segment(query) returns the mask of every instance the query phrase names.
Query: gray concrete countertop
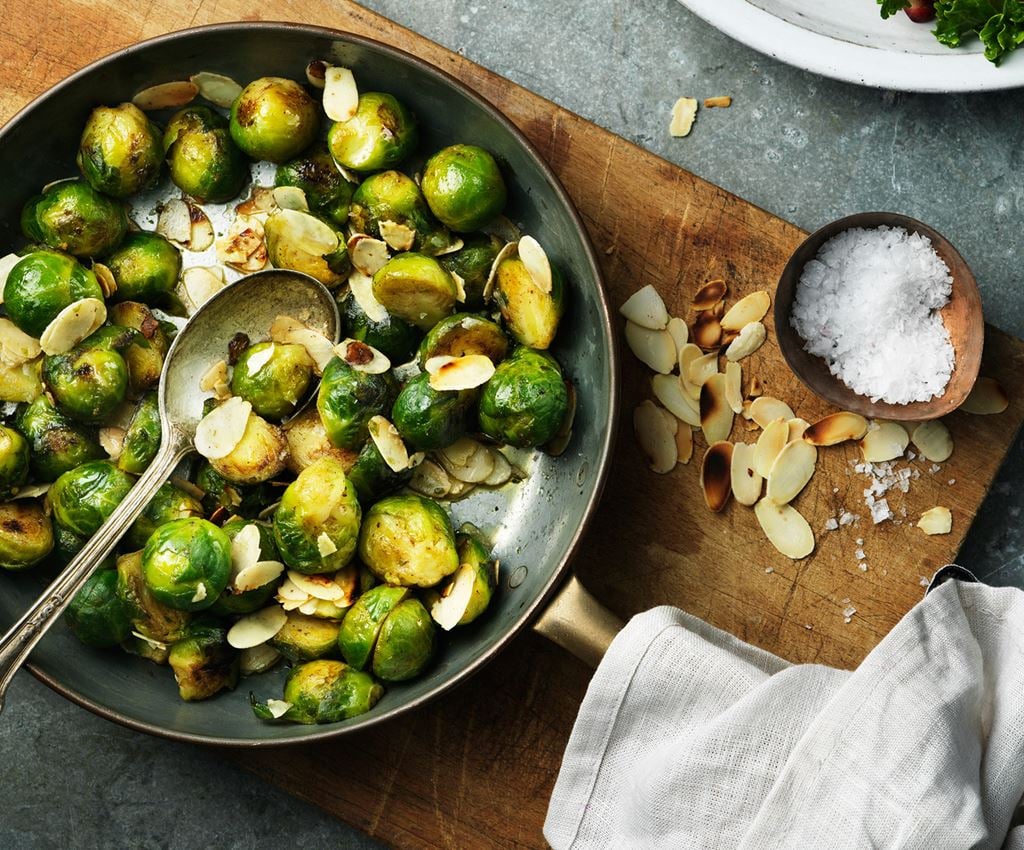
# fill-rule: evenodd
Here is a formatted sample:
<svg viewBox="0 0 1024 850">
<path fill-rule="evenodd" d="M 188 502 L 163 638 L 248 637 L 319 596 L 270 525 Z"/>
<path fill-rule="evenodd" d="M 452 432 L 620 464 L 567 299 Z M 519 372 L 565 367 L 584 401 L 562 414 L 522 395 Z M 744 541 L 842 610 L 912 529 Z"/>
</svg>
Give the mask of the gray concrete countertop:
<svg viewBox="0 0 1024 850">
<path fill-rule="evenodd" d="M 902 212 L 930 223 L 953 240 L 978 275 L 989 321 L 1024 337 L 1024 307 L 1017 261 L 1024 207 L 1024 136 L 1018 116 L 1024 111 L 1024 92 L 951 96 L 893 94 L 830 81 L 765 58 L 713 30 L 673 0 L 563 0 L 364 0 L 366 5 L 721 186 L 809 230 L 850 212 L 879 208 Z M 89 848 L 280 847 L 283 836 L 291 846 L 365 848 L 380 846 L 327 816 L 228 765 L 208 751 L 154 739 L 113 726 L 55 696 L 26 674 L 19 674 L 0 720 L 0 785 L 6 790 L 0 812 L 0 848 Z M 1024 443 L 1017 444 L 967 542 L 961 562 L 995 584 L 1024 584 L 1024 541 L 1019 524 L 1024 491 L 1014 485 L 1024 471 Z M 673 140 L 667 133 L 668 111 L 677 96 L 733 95 L 732 109 L 703 112 L 691 137 Z"/>
</svg>

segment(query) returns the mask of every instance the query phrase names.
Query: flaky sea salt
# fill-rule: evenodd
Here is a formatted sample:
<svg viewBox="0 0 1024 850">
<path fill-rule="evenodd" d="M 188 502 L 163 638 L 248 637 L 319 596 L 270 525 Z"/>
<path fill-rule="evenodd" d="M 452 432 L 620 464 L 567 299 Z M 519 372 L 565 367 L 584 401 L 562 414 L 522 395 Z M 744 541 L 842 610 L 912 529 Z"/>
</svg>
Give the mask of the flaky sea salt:
<svg viewBox="0 0 1024 850">
<path fill-rule="evenodd" d="M 791 320 L 809 353 L 825 359 L 832 373 L 856 392 L 877 401 L 899 404 L 927 400 L 943 392 L 954 366 L 954 349 L 938 311 L 949 301 L 953 281 L 948 269 L 927 238 L 901 228 L 880 227 L 874 229 L 854 228 L 838 234 L 823 245 L 814 260 L 808 262 L 797 285 Z"/>
</svg>

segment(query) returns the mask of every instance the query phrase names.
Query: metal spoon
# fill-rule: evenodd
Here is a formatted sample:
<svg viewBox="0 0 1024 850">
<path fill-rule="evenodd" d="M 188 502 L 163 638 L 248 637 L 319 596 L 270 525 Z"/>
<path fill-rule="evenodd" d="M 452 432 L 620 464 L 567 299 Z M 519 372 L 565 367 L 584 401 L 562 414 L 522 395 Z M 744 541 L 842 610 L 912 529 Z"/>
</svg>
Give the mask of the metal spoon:
<svg viewBox="0 0 1024 850">
<path fill-rule="evenodd" d="M 337 342 L 340 322 L 335 300 L 323 285 L 305 274 L 277 269 L 250 274 L 224 288 L 207 301 L 179 332 L 169 350 L 161 374 L 158 396 L 162 440 L 157 456 L 117 508 L 31 608 L 0 639 L 0 712 L 11 680 L 32 649 L 63 612 L 97 566 L 107 556 L 180 461 L 193 450 L 194 431 L 202 417 L 204 397 L 198 386 L 202 377 L 212 365 L 224 358 L 230 338 L 240 331 L 254 340 L 264 339 L 273 320 L 280 315 L 289 315 Z"/>
</svg>

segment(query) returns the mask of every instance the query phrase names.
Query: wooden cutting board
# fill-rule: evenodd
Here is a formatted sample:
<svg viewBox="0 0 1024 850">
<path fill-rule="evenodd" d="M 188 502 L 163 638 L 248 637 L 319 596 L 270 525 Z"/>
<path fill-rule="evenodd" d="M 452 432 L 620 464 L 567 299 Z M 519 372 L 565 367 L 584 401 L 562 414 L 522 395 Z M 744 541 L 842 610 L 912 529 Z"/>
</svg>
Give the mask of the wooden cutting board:
<svg viewBox="0 0 1024 850">
<path fill-rule="evenodd" d="M 796 503 L 817 533 L 814 556 L 794 564 L 767 544 L 750 510 L 733 504 L 721 516 L 707 513 L 698 490 L 699 437 L 693 462 L 664 477 L 648 472 L 631 436 L 631 411 L 648 393 L 648 372 L 623 349 L 623 417 L 616 459 L 605 498 L 575 567 L 582 580 L 605 604 L 624 618 L 657 604 L 673 604 L 792 661 L 854 667 L 922 595 L 921 579 L 953 559 L 1024 417 L 1024 344 L 989 326 L 983 374 L 998 375 L 1012 397 L 1008 412 L 990 417 L 950 416 L 957 451 L 936 475 L 922 462 L 909 494 L 888 494 L 899 522 L 872 526 L 861 493 L 867 481 L 851 469 L 858 452 L 851 445 L 823 451 L 817 475 Z M 47 15 L 13 14 L 0 35 L 0 121 L 79 66 L 134 41 L 190 25 L 256 17 L 314 23 L 377 38 L 419 55 L 469 84 L 505 112 L 545 155 L 577 203 L 597 249 L 614 307 L 643 284 L 654 283 L 674 314 L 690 318 L 688 302 L 698 285 L 717 276 L 729 282 L 731 300 L 749 291 L 773 288 L 784 263 L 803 235 L 797 228 L 429 41 L 351 3 L 316 4 L 316 16 L 302 0 L 266 0 L 257 6 L 243 0 L 155 0 L 136 3 L 132 16 L 113 0 L 53 0 Z M 385 841 L 401 847 L 542 847 L 541 824 L 560 759 L 590 673 L 578 662 L 534 635 L 525 634 L 469 684 L 400 721 L 333 744 L 223 755 Z M 808 421 L 828 411 L 787 372 L 770 331 L 768 343 L 743 366 Z M 939 503 L 953 509 L 953 533 L 928 538 L 912 525 L 921 511 Z M 857 524 L 824 534 L 825 522 L 846 509 L 861 516 Z M 733 439 L 756 440 L 737 417 Z M 862 539 L 868 570 L 858 568 L 857 538 Z M 694 130 L 699 133 L 716 118 L 708 113 Z"/>
</svg>

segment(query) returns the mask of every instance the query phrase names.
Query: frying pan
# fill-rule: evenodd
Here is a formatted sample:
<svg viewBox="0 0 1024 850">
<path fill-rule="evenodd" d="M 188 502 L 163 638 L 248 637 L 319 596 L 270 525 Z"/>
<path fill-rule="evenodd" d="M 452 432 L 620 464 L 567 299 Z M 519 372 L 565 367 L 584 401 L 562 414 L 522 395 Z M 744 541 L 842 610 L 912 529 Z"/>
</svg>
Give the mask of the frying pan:
<svg viewBox="0 0 1024 850">
<path fill-rule="evenodd" d="M 503 164 L 509 188 L 508 216 L 541 241 L 569 282 L 569 303 L 553 352 L 576 385 L 579 402 L 573 439 L 561 458 L 534 455 L 526 481 L 494 491 L 480 491 L 450 507 L 456 524 L 472 521 L 490 535 L 501 564 L 501 587 L 485 617 L 447 635 L 436 662 L 416 681 L 392 686 L 372 712 L 346 722 L 321 726 L 267 724 L 252 717 L 247 693 L 279 698 L 286 672 L 283 668 L 241 682 L 235 691 L 198 704 L 180 701 L 171 671 L 118 651 L 102 652 L 83 647 L 63 624 L 57 624 L 31 654 L 29 670 L 59 693 L 102 716 L 132 728 L 175 739 L 227 746 L 268 746 L 337 736 L 391 719 L 455 686 L 497 655 L 514 636 L 541 613 L 568 572 L 569 563 L 600 496 L 611 454 L 617 407 L 618 368 L 609 310 L 592 248 L 581 221 L 559 181 L 524 136 L 491 105 L 449 75 L 398 49 L 346 33 L 303 25 L 260 22 L 217 25 L 182 31 L 143 42 L 103 59 L 74 74 L 31 103 L 0 130 L 0 158 L 6 178 L 0 204 L 0 254 L 24 242 L 18 228 L 21 204 L 49 181 L 72 175 L 79 134 L 92 107 L 130 100 L 138 90 L 206 70 L 226 74 L 243 84 L 259 76 L 276 75 L 302 80 L 306 63 L 317 58 L 352 68 L 362 90 L 387 90 L 411 106 L 421 120 L 421 152 L 427 153 L 452 142 L 470 142 L 489 148 Z M 538 622 L 537 629 L 594 664 L 620 625 L 572 580 Z M 42 590 L 51 575 L 29 572 L 0 575 L 0 629 L 6 629 Z"/>
</svg>

